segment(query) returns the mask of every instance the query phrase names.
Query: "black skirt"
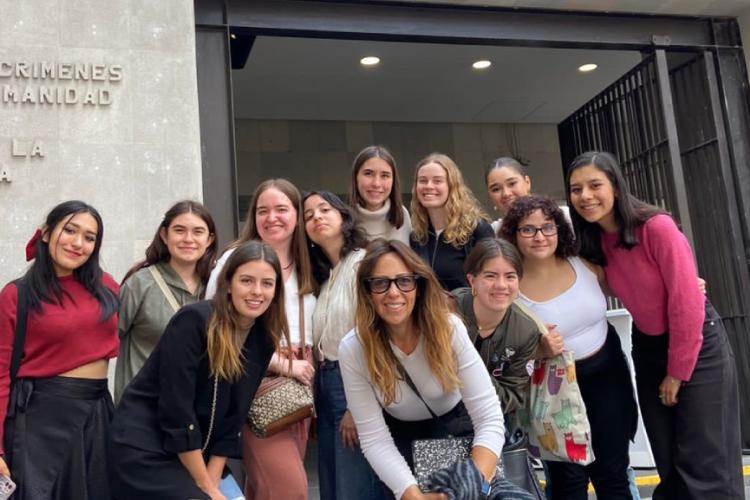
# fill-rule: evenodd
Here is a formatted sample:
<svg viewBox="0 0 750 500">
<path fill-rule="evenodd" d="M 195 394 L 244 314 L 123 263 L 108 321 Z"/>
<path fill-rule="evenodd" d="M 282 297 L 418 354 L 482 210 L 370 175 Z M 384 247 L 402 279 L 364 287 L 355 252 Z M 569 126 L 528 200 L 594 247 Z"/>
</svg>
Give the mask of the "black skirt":
<svg viewBox="0 0 750 500">
<path fill-rule="evenodd" d="M 17 488 L 13 498 L 19 500 L 79 500 L 108 500 L 111 496 L 107 476 L 107 456 L 106 443 L 113 411 L 112 398 L 108 390 L 106 379 L 96 380 L 57 376 L 38 379 L 18 379 L 12 386 L 4 433 L 5 456 Z"/>
</svg>

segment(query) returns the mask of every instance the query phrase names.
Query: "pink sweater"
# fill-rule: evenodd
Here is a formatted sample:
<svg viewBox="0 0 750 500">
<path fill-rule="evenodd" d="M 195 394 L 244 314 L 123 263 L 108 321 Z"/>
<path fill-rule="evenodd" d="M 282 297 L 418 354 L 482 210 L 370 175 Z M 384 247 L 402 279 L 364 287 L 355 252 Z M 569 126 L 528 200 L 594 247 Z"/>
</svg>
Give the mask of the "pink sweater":
<svg viewBox="0 0 750 500">
<path fill-rule="evenodd" d="M 691 378 L 703 340 L 702 329 L 705 313 L 705 298 L 698 288 L 696 280 L 697 274 L 692 252 L 687 240 L 668 215 L 655 215 L 638 228 L 635 233 L 640 243 L 630 250 L 616 246 L 620 233 L 602 233 L 602 249 L 607 261 L 605 271 L 609 287 L 630 312 L 638 329 L 647 335 L 659 335 L 669 332 L 667 374 L 686 382 Z"/>
</svg>

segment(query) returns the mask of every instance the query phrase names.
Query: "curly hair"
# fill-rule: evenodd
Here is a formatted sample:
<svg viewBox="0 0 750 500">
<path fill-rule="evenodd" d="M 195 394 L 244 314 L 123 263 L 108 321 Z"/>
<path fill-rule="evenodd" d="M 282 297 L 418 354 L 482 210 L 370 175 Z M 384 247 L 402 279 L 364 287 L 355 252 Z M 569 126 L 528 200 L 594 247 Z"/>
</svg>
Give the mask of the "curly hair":
<svg viewBox="0 0 750 500">
<path fill-rule="evenodd" d="M 367 248 L 367 252 L 359 266 L 357 274 L 357 306 L 355 320 L 357 335 L 362 345 L 370 379 L 383 396 L 385 407 L 395 402 L 398 373 L 396 369 L 397 361 L 391 347 L 386 326 L 382 319 L 376 314 L 371 295 L 366 289 L 364 280 L 370 277 L 380 257 L 393 252 L 401 259 L 409 270 L 420 277 L 412 316 L 414 329 L 424 340 L 424 351 L 430 370 L 440 383 L 444 392 L 448 393 L 459 386 L 457 359 L 452 347 L 453 329 L 450 318 L 450 311 L 441 285 L 430 267 L 406 245 L 399 241 L 379 238 L 372 241 Z"/>
<path fill-rule="evenodd" d="M 551 198 L 534 194 L 516 200 L 503 220 L 498 234 L 518 247 L 516 234 L 522 220 L 537 210 L 541 210 L 545 217 L 552 219 L 558 228 L 557 236 L 558 240 L 555 255 L 559 258 L 566 258 L 577 255 L 577 250 L 575 236 L 569 222 L 560 208 Z"/>
<path fill-rule="evenodd" d="M 429 216 L 427 210 L 419 203 L 417 195 L 417 186 L 420 168 L 433 162 L 439 165 L 445 170 L 448 189 L 448 197 L 444 207 L 447 217 L 448 224 L 445 228 L 443 234 L 444 240 L 456 248 L 460 248 L 467 244 L 478 224 L 481 220 L 490 221 L 489 217 L 484 212 L 470 189 L 465 183 L 459 168 L 451 158 L 441 153 L 432 153 L 418 162 L 413 180 L 411 206 L 412 238 L 423 246 L 428 240 Z"/>
</svg>

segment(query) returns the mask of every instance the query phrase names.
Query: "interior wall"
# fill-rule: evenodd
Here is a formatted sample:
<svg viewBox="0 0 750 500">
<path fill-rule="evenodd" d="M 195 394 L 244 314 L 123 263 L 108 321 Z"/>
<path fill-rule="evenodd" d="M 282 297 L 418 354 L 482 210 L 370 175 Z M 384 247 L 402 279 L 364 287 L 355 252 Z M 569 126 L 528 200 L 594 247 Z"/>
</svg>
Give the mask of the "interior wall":
<svg viewBox="0 0 750 500">
<path fill-rule="evenodd" d="M 564 194 L 557 126 L 553 124 L 495 124 L 429 123 L 257 120 L 236 120 L 238 190 L 240 197 L 240 216 L 244 219 L 249 197 L 260 182 L 271 177 L 286 177 L 302 189 L 323 188 L 339 194 L 347 192 L 351 164 L 358 151 L 369 144 L 381 144 L 389 148 L 396 158 L 404 194 L 410 192 L 415 164 L 427 154 L 437 151 L 450 155 L 460 167 L 467 183 L 481 202 L 490 210 L 484 182 L 484 169 L 488 162 L 499 156 L 516 156 L 529 162 L 528 172 L 532 178 L 534 191 L 563 200 Z"/>
</svg>

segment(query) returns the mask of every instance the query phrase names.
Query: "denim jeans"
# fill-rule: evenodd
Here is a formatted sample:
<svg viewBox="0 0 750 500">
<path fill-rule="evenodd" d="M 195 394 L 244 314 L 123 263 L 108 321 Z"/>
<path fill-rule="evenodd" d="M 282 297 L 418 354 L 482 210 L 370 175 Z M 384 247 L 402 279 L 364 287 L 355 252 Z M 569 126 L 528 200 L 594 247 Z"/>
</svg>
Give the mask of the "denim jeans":
<svg viewBox="0 0 750 500">
<path fill-rule="evenodd" d="M 360 448 L 352 449 L 343 447 L 339 426 L 347 407 L 346 399 L 340 370 L 338 363 L 327 361 L 316 371 L 316 395 L 315 402 L 317 417 L 318 447 L 318 468 L 321 500 L 381 500 L 381 490 L 376 477 Z"/>
</svg>

